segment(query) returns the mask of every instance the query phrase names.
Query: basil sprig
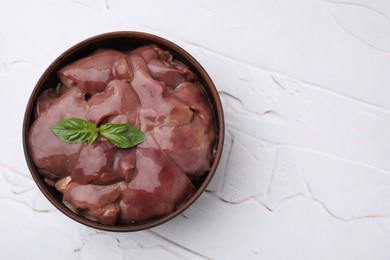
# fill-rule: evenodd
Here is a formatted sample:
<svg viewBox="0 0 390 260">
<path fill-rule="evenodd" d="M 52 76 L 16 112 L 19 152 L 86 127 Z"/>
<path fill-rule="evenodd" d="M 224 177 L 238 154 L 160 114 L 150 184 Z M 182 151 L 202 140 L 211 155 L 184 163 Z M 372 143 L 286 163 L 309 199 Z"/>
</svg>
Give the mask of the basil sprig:
<svg viewBox="0 0 390 260">
<path fill-rule="evenodd" d="M 50 128 L 54 135 L 55 135 L 65 142 L 74 144 L 84 142 L 91 144 L 98 138 L 99 134 L 120 148 L 129 148 L 142 143 L 145 139 L 144 134 L 137 128 L 128 124 L 114 123 L 101 124 L 99 128 L 93 123 L 89 121 L 77 118 L 68 118 L 62 120 Z"/>
</svg>

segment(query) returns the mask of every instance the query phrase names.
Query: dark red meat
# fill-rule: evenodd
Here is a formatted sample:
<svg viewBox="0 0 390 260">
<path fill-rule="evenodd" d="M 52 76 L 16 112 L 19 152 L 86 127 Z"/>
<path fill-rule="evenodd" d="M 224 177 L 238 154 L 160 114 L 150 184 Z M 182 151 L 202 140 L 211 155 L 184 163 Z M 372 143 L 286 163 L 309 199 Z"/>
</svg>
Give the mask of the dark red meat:
<svg viewBox="0 0 390 260">
<path fill-rule="evenodd" d="M 125 56 L 125 54 L 121 52 L 113 50 L 103 50 L 82 59 L 78 60 L 75 62 L 62 68 L 58 73 L 59 78 L 63 84 L 69 87 L 77 86 L 84 94 L 94 94 L 103 91 L 107 85 L 114 77 L 112 72 L 113 66 L 118 60 Z"/>
<path fill-rule="evenodd" d="M 121 210 L 118 202 L 121 192 L 118 184 L 103 186 L 90 184 L 88 185 L 81 185 L 75 182 L 71 182 L 67 187 L 64 193 L 63 202 L 71 209 L 75 212 L 80 214 L 92 220 L 111 225 L 115 224 L 120 215 Z"/>
<path fill-rule="evenodd" d="M 166 61 L 159 59 L 154 58 L 150 60 L 147 65 L 149 70 L 152 77 L 164 83 L 169 87 L 174 88 L 180 84 L 186 81 L 193 81 L 196 77 L 194 73 L 190 71 L 187 67 L 179 63 L 175 63 L 171 61 Z"/>
<path fill-rule="evenodd" d="M 140 102 L 138 96 L 132 87 L 126 81 L 114 80 L 108 84 L 107 88 L 104 92 L 98 93 L 91 97 L 87 102 L 88 110 L 86 117 L 89 120 L 98 124 L 99 124 L 105 119 L 112 116 L 123 115 L 126 117 L 126 121 L 120 123 L 128 123 L 135 126 L 139 126 L 138 117 L 140 106 Z"/>
<path fill-rule="evenodd" d="M 147 45 L 127 53 L 111 50 L 100 50 L 89 56 L 64 67 L 57 73 L 62 83 L 58 88 L 45 91 L 37 100 L 36 119 L 31 128 L 29 138 L 29 147 L 35 164 L 49 185 L 55 186 L 57 190 L 64 194 L 63 201 L 73 211 L 87 218 L 106 224 L 114 224 L 118 221 L 127 222 L 143 222 L 166 215 L 173 211 L 189 198 L 196 191 L 190 180 L 203 175 L 210 169 L 210 162 L 214 155 L 215 129 L 210 105 L 199 83 L 195 82 L 197 76 L 180 62 L 173 59 L 171 54 L 154 45 Z M 63 142 L 50 131 L 50 127 L 62 120 L 71 117 L 89 120 L 98 126 L 104 123 L 127 123 L 139 128 L 147 139 L 136 147 L 125 149 L 118 148 L 101 136 L 93 144 L 70 144 Z"/>
<path fill-rule="evenodd" d="M 122 187 L 122 199 L 120 202 L 121 210 L 121 220 L 125 222 L 134 221 L 141 221 L 154 218 L 165 215 L 173 211 L 179 205 L 187 199 L 195 190 L 191 182 L 169 158 L 161 151 L 154 149 L 149 149 L 137 148 L 137 162 L 136 160 L 137 169 L 136 175 L 132 181 Z"/>
<path fill-rule="evenodd" d="M 163 152 L 164 151 L 188 176 L 200 176 L 210 169 L 211 152 L 210 148 L 212 143 L 215 140 L 210 140 L 208 133 L 209 126 L 205 125 L 199 117 L 200 116 L 195 115 L 192 121 L 188 124 L 180 126 L 162 126 L 154 130 L 154 137 Z"/>
<path fill-rule="evenodd" d="M 45 113 L 40 113 L 40 115 L 35 121 L 31 127 L 29 137 L 29 146 L 35 164 L 41 173 L 46 176 L 54 178 L 61 178 L 69 175 L 78 157 L 80 150 L 85 144 L 70 144 L 63 142 L 51 132 L 50 128 L 61 120 L 70 117 L 85 118 L 86 110 L 85 100 L 81 92 L 75 89 L 71 89 L 58 98 L 47 103 L 47 107 L 45 109 Z"/>
</svg>

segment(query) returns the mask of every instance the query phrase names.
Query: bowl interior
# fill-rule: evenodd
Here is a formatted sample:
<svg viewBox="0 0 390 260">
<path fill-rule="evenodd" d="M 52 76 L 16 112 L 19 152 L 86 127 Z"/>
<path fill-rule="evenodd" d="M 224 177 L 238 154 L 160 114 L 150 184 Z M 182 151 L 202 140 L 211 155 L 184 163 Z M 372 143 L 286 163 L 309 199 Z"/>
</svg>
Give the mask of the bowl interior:
<svg viewBox="0 0 390 260">
<path fill-rule="evenodd" d="M 23 127 L 23 144 L 25 156 L 28 166 L 33 178 L 42 192 L 53 205 L 66 215 L 78 222 L 91 227 L 103 230 L 121 232 L 136 231 L 151 228 L 167 221 L 178 215 L 191 205 L 202 193 L 210 181 L 214 174 L 220 159 L 222 151 L 224 135 L 224 121 L 222 107 L 217 91 L 211 79 L 203 68 L 191 55 L 175 44 L 167 40 L 154 35 L 138 32 L 114 32 L 96 36 L 79 43 L 69 49 L 59 56 L 47 69 L 38 81 L 29 99 L 25 113 Z M 63 66 L 86 56 L 98 49 L 102 48 L 106 48 L 124 51 L 128 51 L 144 45 L 150 44 L 155 44 L 166 50 L 170 51 L 175 59 L 180 61 L 188 66 L 192 71 L 198 75 L 199 81 L 206 92 L 213 110 L 217 135 L 217 143 L 216 154 L 211 166 L 210 171 L 203 176 L 198 183 L 195 183 L 197 190 L 191 198 L 173 212 L 163 217 L 143 223 L 120 223 L 113 226 L 97 223 L 80 216 L 68 209 L 62 202 L 62 195 L 54 188 L 46 184 L 43 178 L 38 172 L 32 160 L 27 144 L 27 140 L 30 127 L 34 120 L 34 111 L 37 99 L 42 92 L 49 88 L 56 87 L 59 82 L 56 73 Z"/>
</svg>

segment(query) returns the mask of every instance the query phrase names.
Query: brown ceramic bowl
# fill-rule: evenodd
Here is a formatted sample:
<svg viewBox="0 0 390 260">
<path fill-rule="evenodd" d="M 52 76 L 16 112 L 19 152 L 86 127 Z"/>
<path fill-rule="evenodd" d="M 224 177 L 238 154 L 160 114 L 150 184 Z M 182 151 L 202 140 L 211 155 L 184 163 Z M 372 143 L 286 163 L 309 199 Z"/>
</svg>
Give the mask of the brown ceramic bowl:
<svg viewBox="0 0 390 260">
<path fill-rule="evenodd" d="M 131 32 L 124 31 L 103 34 L 88 39 L 77 44 L 66 51 L 57 58 L 47 69 L 43 74 L 37 83 L 31 95 L 25 112 L 23 128 L 23 144 L 25 156 L 29 169 L 34 180 L 42 192 L 51 203 L 63 213 L 74 220 L 87 226 L 102 230 L 120 232 L 138 231 L 154 227 L 170 220 L 181 213 L 197 200 L 211 180 L 215 172 L 221 156 L 224 137 L 224 120 L 221 102 L 217 91 L 212 81 L 207 73 L 199 63 L 189 54 L 184 50 L 175 44 L 167 40 L 154 35 L 138 32 Z M 120 223 L 116 225 L 107 225 L 94 222 L 76 214 L 67 208 L 62 201 L 62 194 L 52 187 L 46 184 L 42 176 L 38 173 L 27 145 L 27 140 L 30 127 L 34 120 L 34 110 L 37 99 L 44 90 L 51 88 L 59 83 L 56 73 L 63 66 L 83 57 L 100 48 L 107 48 L 119 50 L 130 50 L 146 44 L 155 44 L 171 52 L 174 58 L 187 65 L 192 71 L 198 75 L 199 79 L 207 94 L 212 106 L 217 134 L 217 146 L 215 158 L 213 160 L 210 171 L 204 175 L 200 181 L 195 185 L 197 189 L 191 198 L 173 212 L 165 216 L 148 222 L 136 224 L 128 223 Z"/>
</svg>

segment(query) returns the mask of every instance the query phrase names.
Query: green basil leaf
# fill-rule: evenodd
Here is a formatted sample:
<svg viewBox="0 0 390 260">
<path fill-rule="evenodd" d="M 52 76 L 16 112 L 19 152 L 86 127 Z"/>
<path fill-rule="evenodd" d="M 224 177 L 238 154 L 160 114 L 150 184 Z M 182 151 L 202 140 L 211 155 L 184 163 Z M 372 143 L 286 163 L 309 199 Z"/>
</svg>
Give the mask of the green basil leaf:
<svg viewBox="0 0 390 260">
<path fill-rule="evenodd" d="M 75 118 L 68 118 L 62 120 L 50 128 L 53 133 L 63 141 L 69 143 L 75 144 L 76 143 L 87 142 L 90 144 L 95 141 L 98 137 L 98 130 L 95 124 L 90 122 L 86 120 Z"/>
<path fill-rule="evenodd" d="M 139 129 L 128 124 L 120 124 L 109 123 L 100 125 L 100 134 L 111 142 L 115 145 L 120 148 L 129 148 L 141 143 L 145 140 L 145 136 Z"/>
</svg>

